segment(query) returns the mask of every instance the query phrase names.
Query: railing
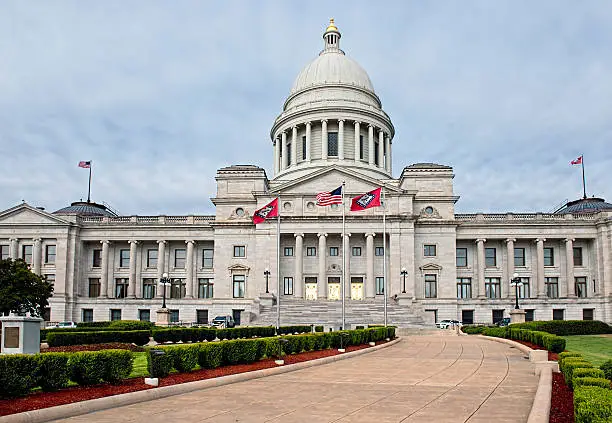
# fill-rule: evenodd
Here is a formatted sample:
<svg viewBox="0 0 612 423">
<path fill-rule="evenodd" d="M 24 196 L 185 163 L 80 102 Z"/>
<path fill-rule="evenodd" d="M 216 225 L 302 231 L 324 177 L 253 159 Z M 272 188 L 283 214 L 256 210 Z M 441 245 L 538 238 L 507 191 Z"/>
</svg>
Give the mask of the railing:
<svg viewBox="0 0 612 423">
<path fill-rule="evenodd" d="M 471 214 L 455 214 L 455 220 L 462 221 L 493 221 L 516 220 L 550 220 L 554 221 L 575 220 L 596 220 L 600 213 L 588 214 L 564 214 L 542 213 L 493 213 L 489 214 L 479 213 Z"/>
<path fill-rule="evenodd" d="M 102 216 L 81 216 L 77 217 L 77 222 L 87 224 L 110 224 L 108 225 L 119 224 L 146 225 L 174 225 L 179 224 L 183 225 L 196 224 L 200 225 L 215 221 L 215 216 L 210 215 L 206 216 L 161 216 L 120 216 L 116 217 Z"/>
</svg>

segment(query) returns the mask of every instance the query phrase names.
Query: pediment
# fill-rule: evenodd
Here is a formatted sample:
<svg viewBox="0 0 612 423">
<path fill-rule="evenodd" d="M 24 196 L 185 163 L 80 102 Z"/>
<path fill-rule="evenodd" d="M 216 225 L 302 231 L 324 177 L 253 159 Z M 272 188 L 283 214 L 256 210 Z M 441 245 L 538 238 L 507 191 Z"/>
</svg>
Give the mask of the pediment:
<svg viewBox="0 0 612 423">
<path fill-rule="evenodd" d="M 423 272 L 429 271 L 430 272 L 438 272 L 438 273 L 442 270 L 442 266 L 439 265 L 434 263 L 428 263 L 419 267 L 422 273 Z"/>
<path fill-rule="evenodd" d="M 24 203 L 4 211 L 0 213 L 0 224 L 17 225 L 64 225 L 71 223 L 56 216 L 31 206 L 26 203 Z"/>
<path fill-rule="evenodd" d="M 234 264 L 230 266 L 229 265 L 228 269 L 230 272 L 231 273 L 248 273 L 250 269 L 250 267 L 240 264 Z"/>
</svg>

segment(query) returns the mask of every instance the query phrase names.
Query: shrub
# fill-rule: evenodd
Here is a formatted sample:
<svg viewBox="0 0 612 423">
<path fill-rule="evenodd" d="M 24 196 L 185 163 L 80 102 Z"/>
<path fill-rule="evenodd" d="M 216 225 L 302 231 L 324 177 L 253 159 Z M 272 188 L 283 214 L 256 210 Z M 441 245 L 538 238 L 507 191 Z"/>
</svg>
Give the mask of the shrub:
<svg viewBox="0 0 612 423">
<path fill-rule="evenodd" d="M 320 325 L 318 325 L 314 327 L 315 332 L 323 332 L 324 330 L 324 326 Z"/>
<path fill-rule="evenodd" d="M 70 354 L 64 353 L 45 353 L 43 354 L 36 354 L 34 356 L 38 363 L 38 370 L 36 378 L 43 391 L 52 391 L 67 387 L 70 377 L 70 373 L 68 363 Z"/>
<path fill-rule="evenodd" d="M 303 350 L 306 351 L 311 351 L 315 350 L 316 343 L 317 337 L 316 335 L 302 335 L 304 339 L 303 342 Z"/>
<path fill-rule="evenodd" d="M 158 378 L 167 376 L 172 369 L 173 365 L 173 355 L 166 353 L 165 349 L 154 349 L 152 348 L 147 350 L 147 364 L 148 370 L 150 377 L 154 378 Z"/>
<path fill-rule="evenodd" d="M 542 340 L 542 344 L 537 345 L 541 345 L 549 351 L 556 353 L 560 353 L 564 351 L 566 344 L 566 340 L 559 336 L 555 335 L 544 335 Z"/>
<path fill-rule="evenodd" d="M 563 369 L 561 370 L 564 376 L 567 385 L 571 388 L 573 387 L 572 383 L 573 373 L 575 369 L 584 368 L 593 368 L 592 364 L 586 361 L 578 359 L 579 360 L 566 359 L 563 363 Z"/>
<path fill-rule="evenodd" d="M 612 380 L 612 359 L 610 359 L 603 363 L 600 367 L 600 368 L 604 373 L 606 379 Z"/>
<path fill-rule="evenodd" d="M 311 326 L 309 325 L 296 325 L 294 326 L 284 326 L 280 327 L 277 331 L 279 335 L 286 334 L 302 333 L 306 333 L 311 332 Z"/>
<path fill-rule="evenodd" d="M 571 352 L 567 351 L 565 352 L 559 353 L 558 358 L 558 362 L 560 367 L 563 361 L 564 360 L 568 358 L 583 358 L 582 354 L 575 352 Z"/>
<path fill-rule="evenodd" d="M 198 364 L 198 357 L 201 345 L 197 344 L 192 345 L 168 347 L 163 349 L 171 358 L 173 364 L 173 368 L 180 372 L 188 372 L 194 369 Z"/>
<path fill-rule="evenodd" d="M 573 370 L 572 378 L 582 377 L 603 378 L 605 377 L 603 372 L 599 369 L 595 368 L 577 368 Z"/>
<path fill-rule="evenodd" d="M 612 419 L 612 390 L 595 386 L 579 386 L 574 392 L 574 401 L 575 423 L 610 422 Z"/>
<path fill-rule="evenodd" d="M 551 321 L 538 321 L 521 323 L 511 325 L 514 327 L 532 330 L 543 331 L 560 336 L 598 334 L 603 334 L 612 333 L 612 326 L 600 321 L 576 320 L 555 320 Z"/>
<path fill-rule="evenodd" d="M 149 330 L 135 330 L 133 331 L 98 331 L 76 332 L 55 332 L 47 334 L 47 341 L 50 347 L 60 346 L 79 345 L 103 343 L 116 342 L 133 343 L 137 345 L 143 345 L 149 342 Z"/>
<path fill-rule="evenodd" d="M 591 377 L 577 377 L 574 375 L 572 383 L 573 383 L 574 389 L 576 389 L 582 386 L 597 386 L 603 388 L 610 389 L 611 385 L 609 380 L 605 378 Z"/>
<path fill-rule="evenodd" d="M 6 398 L 24 395 L 28 393 L 37 383 L 37 376 L 39 364 L 34 355 L 15 354 L 0 356 L 0 397 Z"/>
<path fill-rule="evenodd" d="M 133 366 L 134 356 L 132 352 L 127 350 L 104 350 L 97 352 L 101 357 L 103 364 L 103 369 L 102 380 L 106 382 L 115 383 L 128 377 L 131 372 Z"/>
<path fill-rule="evenodd" d="M 387 329 L 387 338 L 394 339 L 395 337 L 396 327 L 394 326 L 387 326 L 386 331 Z"/>
<path fill-rule="evenodd" d="M 223 362 L 229 364 L 240 364 L 251 363 L 259 359 L 258 353 L 259 347 L 257 340 L 241 340 L 241 339 L 224 342 L 223 355 Z"/>
<path fill-rule="evenodd" d="M 461 329 L 464 333 L 469 334 L 481 334 L 488 328 L 485 326 L 473 326 L 465 325 L 467 326 L 462 326 Z"/>
<path fill-rule="evenodd" d="M 201 343 L 198 356 L 198 363 L 201 368 L 212 369 L 219 367 L 223 364 L 223 354 L 224 348 L 222 343 L 207 343 L 202 345 Z"/>
<path fill-rule="evenodd" d="M 71 355 L 69 361 L 70 373 L 71 371 L 70 379 L 80 385 L 90 385 L 98 383 L 103 379 L 104 373 L 104 361 L 101 356 L 100 352 L 78 352 Z"/>
<path fill-rule="evenodd" d="M 114 330 L 123 330 L 127 331 L 138 330 L 152 330 L 156 325 L 152 322 L 136 320 L 119 320 L 117 321 L 111 321 L 108 327 Z"/>
<path fill-rule="evenodd" d="M 505 328 L 501 327 L 495 327 L 489 328 L 487 327 L 482 333 L 482 334 L 487 336 L 505 338 L 506 334 L 506 332 Z"/>
<path fill-rule="evenodd" d="M 77 323 L 77 328 L 97 328 L 108 327 L 114 321 L 96 321 L 94 322 L 83 322 Z"/>
</svg>

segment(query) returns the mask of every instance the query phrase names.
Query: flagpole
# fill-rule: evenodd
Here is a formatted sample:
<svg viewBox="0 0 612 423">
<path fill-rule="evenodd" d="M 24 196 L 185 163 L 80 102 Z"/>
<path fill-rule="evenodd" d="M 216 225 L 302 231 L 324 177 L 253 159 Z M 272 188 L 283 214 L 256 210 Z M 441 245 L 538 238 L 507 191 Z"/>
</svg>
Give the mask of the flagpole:
<svg viewBox="0 0 612 423">
<path fill-rule="evenodd" d="M 582 154 L 581 158 L 582 158 L 581 162 L 582 168 L 583 188 L 583 198 L 585 199 L 587 198 L 586 191 L 585 175 L 584 166 L 584 157 Z"/>
<path fill-rule="evenodd" d="M 346 273 L 345 265 L 346 259 L 346 248 L 347 244 L 345 238 L 346 237 L 345 230 L 345 203 L 344 199 L 345 187 L 345 181 L 342 181 L 342 244 L 343 242 L 342 249 L 343 253 L 342 260 L 342 276 L 341 295 L 342 299 L 341 326 L 342 330 L 345 330 L 345 295 Z M 322 252 L 323 255 L 325 252 Z"/>
<path fill-rule="evenodd" d="M 89 204 L 90 200 L 91 183 L 92 167 L 92 162 L 90 159 L 89 164 L 90 162 L 89 171 L 89 177 L 88 192 L 88 196 L 87 201 Z"/>
<path fill-rule="evenodd" d="M 280 198 L 280 194 L 278 197 L 277 230 L 277 323 L 277 335 L 280 328 L 280 301 L 281 293 L 280 295 L 281 290 L 280 275 L 280 205 L 281 203 Z"/>
<path fill-rule="evenodd" d="M 387 299 L 388 293 L 387 285 L 387 280 L 386 249 L 386 204 L 385 189 L 384 185 L 382 189 L 383 209 L 383 279 L 384 285 L 383 289 L 384 297 L 384 326 L 387 326 Z"/>
</svg>

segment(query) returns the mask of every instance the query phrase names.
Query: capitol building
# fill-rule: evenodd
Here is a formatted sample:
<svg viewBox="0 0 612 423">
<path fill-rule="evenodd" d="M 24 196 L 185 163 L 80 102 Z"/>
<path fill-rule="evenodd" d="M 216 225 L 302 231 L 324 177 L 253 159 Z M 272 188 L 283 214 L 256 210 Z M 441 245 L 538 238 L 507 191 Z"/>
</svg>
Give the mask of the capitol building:
<svg viewBox="0 0 612 423">
<path fill-rule="evenodd" d="M 332 21 L 323 34 L 323 51 L 300 72 L 269 132 L 274 175 L 255 165 L 234 165 L 216 171 L 217 192 L 212 199 L 215 215 L 155 216 L 118 215 L 102 204 L 80 201 L 52 213 L 25 203 L 0 212 L 0 258 L 24 258 L 35 272 L 54 282 L 55 291 L 44 319 L 51 321 L 155 320 L 164 293 L 172 322 L 208 323 L 216 315 L 231 315 L 243 325 L 274 325 L 280 296 L 281 324 L 319 324 L 336 327 L 341 324 L 341 303 L 346 303 L 346 326 L 382 323 L 386 296 L 389 323 L 400 326 L 428 324 L 447 318 L 470 323 L 492 323 L 508 316 L 515 303 L 515 290 L 510 281 L 520 278 L 519 300 L 528 320 L 576 319 L 612 321 L 612 205 L 597 197 L 573 200 L 554 213 L 454 213 L 458 197 L 453 188 L 453 168 L 444 164 L 415 163 L 396 170 L 391 166 L 394 143 L 402 141 L 364 69 L 341 50 L 341 33 Z M 344 181 L 346 199 L 383 186 L 386 195 L 384 206 L 351 213 L 348 204 L 317 207 L 315 194 L 340 187 Z M 276 219 L 255 226 L 252 221 L 254 211 L 280 197 L 280 256 L 278 260 Z M 163 274 L 168 274 L 169 286 L 159 285 Z M 347 217 L 342 237 L 343 206 Z M 386 234 L 382 224 L 383 211 L 386 216 Z M 384 267 L 388 286 L 385 294 Z"/>
</svg>

